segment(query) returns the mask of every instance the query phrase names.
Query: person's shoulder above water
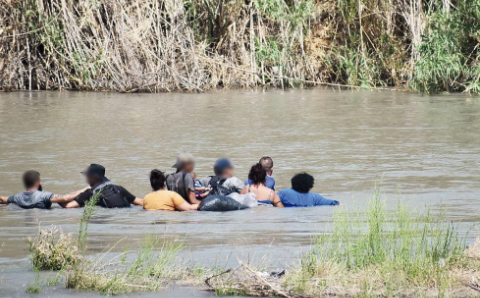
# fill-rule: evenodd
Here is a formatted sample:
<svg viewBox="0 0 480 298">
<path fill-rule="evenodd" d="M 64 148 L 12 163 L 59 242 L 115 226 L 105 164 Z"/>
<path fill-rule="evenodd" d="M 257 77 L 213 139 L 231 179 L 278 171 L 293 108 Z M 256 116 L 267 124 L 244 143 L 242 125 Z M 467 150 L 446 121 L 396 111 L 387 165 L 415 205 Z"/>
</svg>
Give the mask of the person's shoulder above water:
<svg viewBox="0 0 480 298">
<path fill-rule="evenodd" d="M 7 200 L 8 204 L 9 203 L 15 204 L 22 208 L 27 209 L 37 208 L 40 209 L 49 209 L 52 205 L 51 199 L 55 195 L 51 192 L 45 191 L 41 191 L 35 190 L 37 191 L 28 191 L 20 193 L 10 196 Z"/>
<path fill-rule="evenodd" d="M 272 177 L 268 175 L 267 175 L 266 179 L 265 186 L 273 190 L 275 190 L 275 179 Z"/>
<path fill-rule="evenodd" d="M 90 188 L 81 193 L 78 197 L 74 199 L 75 203 L 76 201 L 80 207 L 84 207 L 86 202 L 93 196 L 92 188 L 91 190 Z"/>
<path fill-rule="evenodd" d="M 296 204 L 298 200 L 299 193 L 292 189 L 282 189 L 282 190 L 278 192 L 278 194 L 282 202 L 286 207 L 288 206 L 292 206 Z"/>
<path fill-rule="evenodd" d="M 143 208 L 146 210 L 164 210 L 169 211 L 184 210 L 189 209 L 187 210 L 192 210 L 195 208 L 191 208 L 190 209 L 191 205 L 177 193 L 173 191 L 163 190 L 159 191 L 155 191 L 145 196 L 143 204 Z"/>
<path fill-rule="evenodd" d="M 236 177 L 231 177 L 227 179 L 226 179 L 223 185 L 226 189 L 227 188 L 234 190 L 236 192 L 241 192 L 244 186 L 244 182 L 238 178 Z"/>
<path fill-rule="evenodd" d="M 309 193 L 301 193 L 296 191 L 292 189 L 284 189 L 279 192 L 280 198 L 285 207 L 309 207 L 327 205 L 331 205 L 331 206 L 341 204 L 337 201 L 328 199 L 320 195 L 320 194 L 308 192 Z"/>
<path fill-rule="evenodd" d="M 194 181 L 193 177 L 191 173 L 181 172 L 176 172 L 178 173 L 174 173 L 167 175 L 166 180 L 167 188 L 174 188 L 170 190 L 176 191 L 175 187 L 180 184 L 178 183 L 182 181 L 181 185 L 182 185 L 187 189 L 193 191 L 194 191 Z"/>
<path fill-rule="evenodd" d="M 121 186 L 117 185 L 116 186 L 122 193 L 122 194 L 127 201 L 132 205 L 136 198 L 137 197 L 128 191 L 128 190 Z"/>
</svg>

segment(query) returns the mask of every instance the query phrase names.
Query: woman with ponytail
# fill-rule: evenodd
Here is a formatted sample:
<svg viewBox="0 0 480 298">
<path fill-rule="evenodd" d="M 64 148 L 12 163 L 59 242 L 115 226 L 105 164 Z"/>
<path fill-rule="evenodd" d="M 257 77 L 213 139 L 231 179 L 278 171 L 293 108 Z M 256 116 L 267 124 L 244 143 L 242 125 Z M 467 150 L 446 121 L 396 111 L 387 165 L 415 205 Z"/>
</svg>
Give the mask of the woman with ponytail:
<svg viewBox="0 0 480 298">
<path fill-rule="evenodd" d="M 267 174 L 265 170 L 261 164 L 257 163 L 251 167 L 248 177 L 252 184 L 245 186 L 243 193 L 250 192 L 256 194 L 257 200 L 261 203 L 265 203 L 274 205 L 276 207 L 284 207 L 278 195 L 275 191 L 270 188 L 265 186 Z"/>
<path fill-rule="evenodd" d="M 193 210 L 197 210 L 199 204 L 194 204 L 192 205 L 183 199 L 178 193 L 171 191 L 165 189 L 165 184 L 166 178 L 163 172 L 159 170 L 155 169 L 150 172 L 150 182 L 153 192 L 145 196 L 143 205 L 144 209 L 149 210 L 186 211 Z"/>
</svg>

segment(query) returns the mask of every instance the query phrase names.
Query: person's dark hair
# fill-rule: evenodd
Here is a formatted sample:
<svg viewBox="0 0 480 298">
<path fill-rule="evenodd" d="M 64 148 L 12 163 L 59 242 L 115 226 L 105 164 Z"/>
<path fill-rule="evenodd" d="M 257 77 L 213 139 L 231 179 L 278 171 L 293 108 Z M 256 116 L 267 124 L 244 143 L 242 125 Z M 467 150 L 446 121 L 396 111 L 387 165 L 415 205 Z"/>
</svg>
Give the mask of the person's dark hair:
<svg viewBox="0 0 480 298">
<path fill-rule="evenodd" d="M 22 178 L 25 188 L 28 188 L 26 189 L 33 187 L 40 179 L 40 173 L 36 171 L 30 170 L 24 173 Z"/>
<path fill-rule="evenodd" d="M 163 188 L 164 188 L 165 184 L 166 178 L 163 172 L 157 169 L 155 169 L 151 171 L 150 176 L 150 180 L 151 186 L 154 191 L 157 191 Z"/>
<path fill-rule="evenodd" d="M 314 184 L 314 177 L 304 172 L 305 173 L 300 173 L 295 175 L 291 180 L 292 188 L 293 189 L 298 192 L 303 193 L 307 193 L 313 188 Z"/>
<path fill-rule="evenodd" d="M 259 162 L 251 167 L 248 177 L 252 182 L 254 184 L 265 184 L 267 174 L 265 170 Z"/>
<path fill-rule="evenodd" d="M 273 168 L 273 160 L 269 157 L 267 156 L 263 156 L 259 161 L 259 162 L 265 170 L 266 171 L 268 172 L 269 171 Z"/>
</svg>

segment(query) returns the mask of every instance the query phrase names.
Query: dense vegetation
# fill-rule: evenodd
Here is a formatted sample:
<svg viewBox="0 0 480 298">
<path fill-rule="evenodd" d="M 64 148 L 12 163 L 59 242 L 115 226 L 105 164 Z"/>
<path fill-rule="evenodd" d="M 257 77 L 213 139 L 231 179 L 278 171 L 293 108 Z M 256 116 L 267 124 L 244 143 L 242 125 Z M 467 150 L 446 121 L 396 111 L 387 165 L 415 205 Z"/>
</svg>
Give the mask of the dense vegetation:
<svg viewBox="0 0 480 298">
<path fill-rule="evenodd" d="M 264 85 L 281 87 L 313 85 L 327 83 L 367 87 L 399 86 L 426 93 L 436 93 L 446 91 L 463 91 L 480 93 L 480 61 L 478 45 L 480 40 L 480 0 L 251 0 L 24 0 L 0 0 L 0 89 L 7 90 L 29 89 L 64 89 L 134 91 L 201 91 L 221 87 L 251 87 Z"/>
</svg>

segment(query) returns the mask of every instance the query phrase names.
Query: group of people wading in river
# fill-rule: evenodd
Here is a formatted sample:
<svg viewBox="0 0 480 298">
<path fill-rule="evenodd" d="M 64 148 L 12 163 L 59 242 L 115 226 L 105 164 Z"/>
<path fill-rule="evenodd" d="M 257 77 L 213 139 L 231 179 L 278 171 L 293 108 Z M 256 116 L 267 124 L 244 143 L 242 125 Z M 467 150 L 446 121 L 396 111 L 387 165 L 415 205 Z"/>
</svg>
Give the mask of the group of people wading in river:
<svg viewBox="0 0 480 298">
<path fill-rule="evenodd" d="M 198 210 L 202 201 L 214 197 L 224 197 L 236 198 L 246 194 L 261 204 L 268 204 L 278 207 L 308 207 L 324 205 L 339 205 L 339 201 L 327 199 L 316 193 L 310 192 L 314 185 L 314 178 L 306 173 L 296 174 L 291 180 L 291 188 L 275 192 L 275 180 L 272 176 L 273 172 L 273 160 L 269 157 L 262 157 L 259 162 L 251 167 L 247 180 L 243 181 L 234 176 L 234 165 L 228 158 L 217 159 L 213 167 L 214 175 L 198 180 L 194 172 L 195 160 L 191 153 L 180 153 L 174 166 L 176 172 L 168 175 L 157 169 L 152 170 L 150 174 L 150 183 L 153 191 L 143 198 L 138 198 L 123 187 L 113 183 L 105 175 L 105 169 L 102 165 L 92 164 L 82 173 L 85 177 L 89 187 L 68 194 L 62 195 L 43 190 L 39 172 L 31 170 L 23 173 L 23 181 L 26 191 L 7 197 L 0 196 L 0 204 L 14 204 L 25 209 L 37 208 L 42 209 L 49 209 L 54 202 L 64 208 L 75 208 L 84 207 L 87 202 L 93 199 L 98 206 L 109 208 L 121 208 L 133 205 L 143 206 L 145 210 L 157 210 L 180 211 Z"/>
</svg>

